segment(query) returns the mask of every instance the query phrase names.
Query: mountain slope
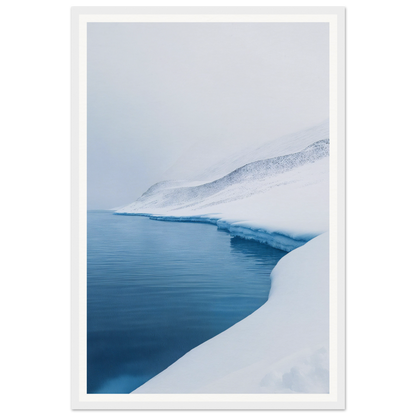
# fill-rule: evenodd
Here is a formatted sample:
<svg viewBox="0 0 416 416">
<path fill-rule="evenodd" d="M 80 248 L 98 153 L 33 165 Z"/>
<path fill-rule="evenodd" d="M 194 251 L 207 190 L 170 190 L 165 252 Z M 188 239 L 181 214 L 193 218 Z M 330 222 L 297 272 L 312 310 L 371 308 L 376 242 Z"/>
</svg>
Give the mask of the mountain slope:
<svg viewBox="0 0 416 416">
<path fill-rule="evenodd" d="M 196 205 L 200 205 L 209 198 L 226 190 L 234 186 L 244 184 L 244 188 L 246 192 L 240 192 L 237 198 L 240 199 L 249 195 L 251 190 L 249 184 L 254 182 L 267 180 L 269 188 L 273 180 L 281 174 L 295 169 L 309 163 L 313 163 L 329 155 L 329 139 L 317 141 L 300 152 L 249 163 L 214 181 L 193 186 L 183 186 L 183 182 L 178 181 L 174 182 L 164 182 L 156 184 L 151 187 L 134 203 L 125 208 L 125 212 L 133 212 L 136 210 L 150 208 L 166 208 L 177 209 L 181 207 L 190 207 Z M 233 198 L 228 198 L 226 202 L 230 202 Z M 119 213 L 123 212 L 123 208 L 117 212 Z M 216 201 L 219 204 L 223 201 Z"/>
<path fill-rule="evenodd" d="M 181 158 L 170 168 L 163 175 L 163 179 L 168 180 L 187 179 L 199 181 L 213 181 L 244 165 L 255 161 L 284 155 L 298 152 L 313 143 L 320 140 L 324 140 L 329 138 L 329 120 L 325 120 L 317 125 L 305 130 L 283 136 L 266 142 L 260 145 L 256 144 L 246 147 L 242 150 L 232 152 L 228 151 L 221 146 L 213 148 L 208 142 L 196 145 L 183 154 Z"/>
</svg>

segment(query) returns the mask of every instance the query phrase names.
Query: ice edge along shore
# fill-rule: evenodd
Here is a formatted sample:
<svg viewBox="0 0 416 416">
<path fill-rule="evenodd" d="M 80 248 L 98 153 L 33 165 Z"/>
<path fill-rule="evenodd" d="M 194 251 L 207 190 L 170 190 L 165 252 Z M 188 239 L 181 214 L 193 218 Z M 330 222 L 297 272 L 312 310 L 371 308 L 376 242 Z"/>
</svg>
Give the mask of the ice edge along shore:
<svg viewBox="0 0 416 416">
<path fill-rule="evenodd" d="M 206 223 L 216 225 L 218 229 L 228 231 L 232 237 L 239 237 L 254 240 L 258 242 L 267 244 L 274 248 L 276 248 L 288 252 L 305 244 L 308 240 L 300 239 L 296 239 L 282 233 L 274 232 L 270 232 L 266 230 L 245 224 L 240 221 L 234 222 L 219 218 L 215 218 L 207 216 L 183 216 L 179 217 L 158 215 L 142 213 L 121 213 L 115 212 L 114 215 L 139 216 L 147 217 L 152 220 L 162 221 L 183 222 L 187 222 Z"/>
</svg>

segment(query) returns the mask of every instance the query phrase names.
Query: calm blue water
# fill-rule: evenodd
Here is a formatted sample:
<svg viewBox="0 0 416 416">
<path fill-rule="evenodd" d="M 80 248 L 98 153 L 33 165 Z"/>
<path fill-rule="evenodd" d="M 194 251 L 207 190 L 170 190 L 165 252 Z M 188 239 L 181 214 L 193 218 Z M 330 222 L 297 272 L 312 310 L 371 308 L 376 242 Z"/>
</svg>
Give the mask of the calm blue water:
<svg viewBox="0 0 416 416">
<path fill-rule="evenodd" d="M 144 217 L 115 215 L 107 211 L 88 211 L 87 323 L 87 393 L 128 393 L 159 373 L 191 349 L 218 334 L 244 318 L 261 306 L 267 299 L 270 287 L 270 272 L 285 252 L 251 241 L 235 238 L 209 224 L 152 221 Z"/>
</svg>

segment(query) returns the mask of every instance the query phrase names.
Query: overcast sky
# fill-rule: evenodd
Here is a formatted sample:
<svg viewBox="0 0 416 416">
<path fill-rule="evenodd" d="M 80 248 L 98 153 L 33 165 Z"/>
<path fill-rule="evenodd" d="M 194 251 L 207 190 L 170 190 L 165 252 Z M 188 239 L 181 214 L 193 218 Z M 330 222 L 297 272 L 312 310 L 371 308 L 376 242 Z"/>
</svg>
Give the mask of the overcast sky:
<svg viewBox="0 0 416 416">
<path fill-rule="evenodd" d="M 197 143 L 217 149 L 219 156 L 248 145 L 275 139 L 282 135 L 307 128 L 328 118 L 329 94 L 329 29 L 327 23 L 88 23 L 88 209 L 111 208 L 135 201 L 152 183 L 164 179 L 163 173 L 176 162 L 187 149 Z"/>
</svg>

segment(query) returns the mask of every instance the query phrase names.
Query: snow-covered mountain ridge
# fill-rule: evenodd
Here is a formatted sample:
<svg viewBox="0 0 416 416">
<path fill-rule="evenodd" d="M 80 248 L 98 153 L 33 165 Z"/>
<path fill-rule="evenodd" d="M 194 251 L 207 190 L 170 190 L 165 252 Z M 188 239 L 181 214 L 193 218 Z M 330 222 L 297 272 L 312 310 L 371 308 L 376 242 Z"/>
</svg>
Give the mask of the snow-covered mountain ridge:
<svg viewBox="0 0 416 416">
<path fill-rule="evenodd" d="M 329 155 L 329 140 L 325 139 L 316 142 L 299 152 L 249 163 L 214 181 L 194 186 L 180 186 L 184 183 L 177 181 L 172 183 L 166 182 L 159 183 L 154 185 L 145 192 L 134 204 L 130 205 L 130 209 L 135 208 L 159 208 L 170 207 L 173 209 L 177 209 L 182 206 L 190 207 L 197 204 L 200 204 L 208 198 L 234 185 L 267 179 L 270 181 L 270 178 L 301 166 L 307 163 L 312 163 L 320 159 Z M 244 193 L 239 196 L 240 200 L 244 195 Z M 221 203 L 217 200 L 216 204 Z M 215 205 L 214 201 L 211 205 Z M 121 213 L 120 209 L 117 213 Z"/>
<path fill-rule="evenodd" d="M 329 120 L 326 120 L 308 129 L 278 137 L 260 144 L 253 144 L 237 151 L 230 152 L 224 149 L 224 143 L 213 149 L 209 142 L 200 143 L 188 149 L 176 163 L 164 173 L 163 179 L 182 179 L 186 178 L 191 180 L 208 182 L 218 179 L 236 169 L 249 163 L 256 161 L 298 152 L 317 141 L 329 138 Z"/>
</svg>

